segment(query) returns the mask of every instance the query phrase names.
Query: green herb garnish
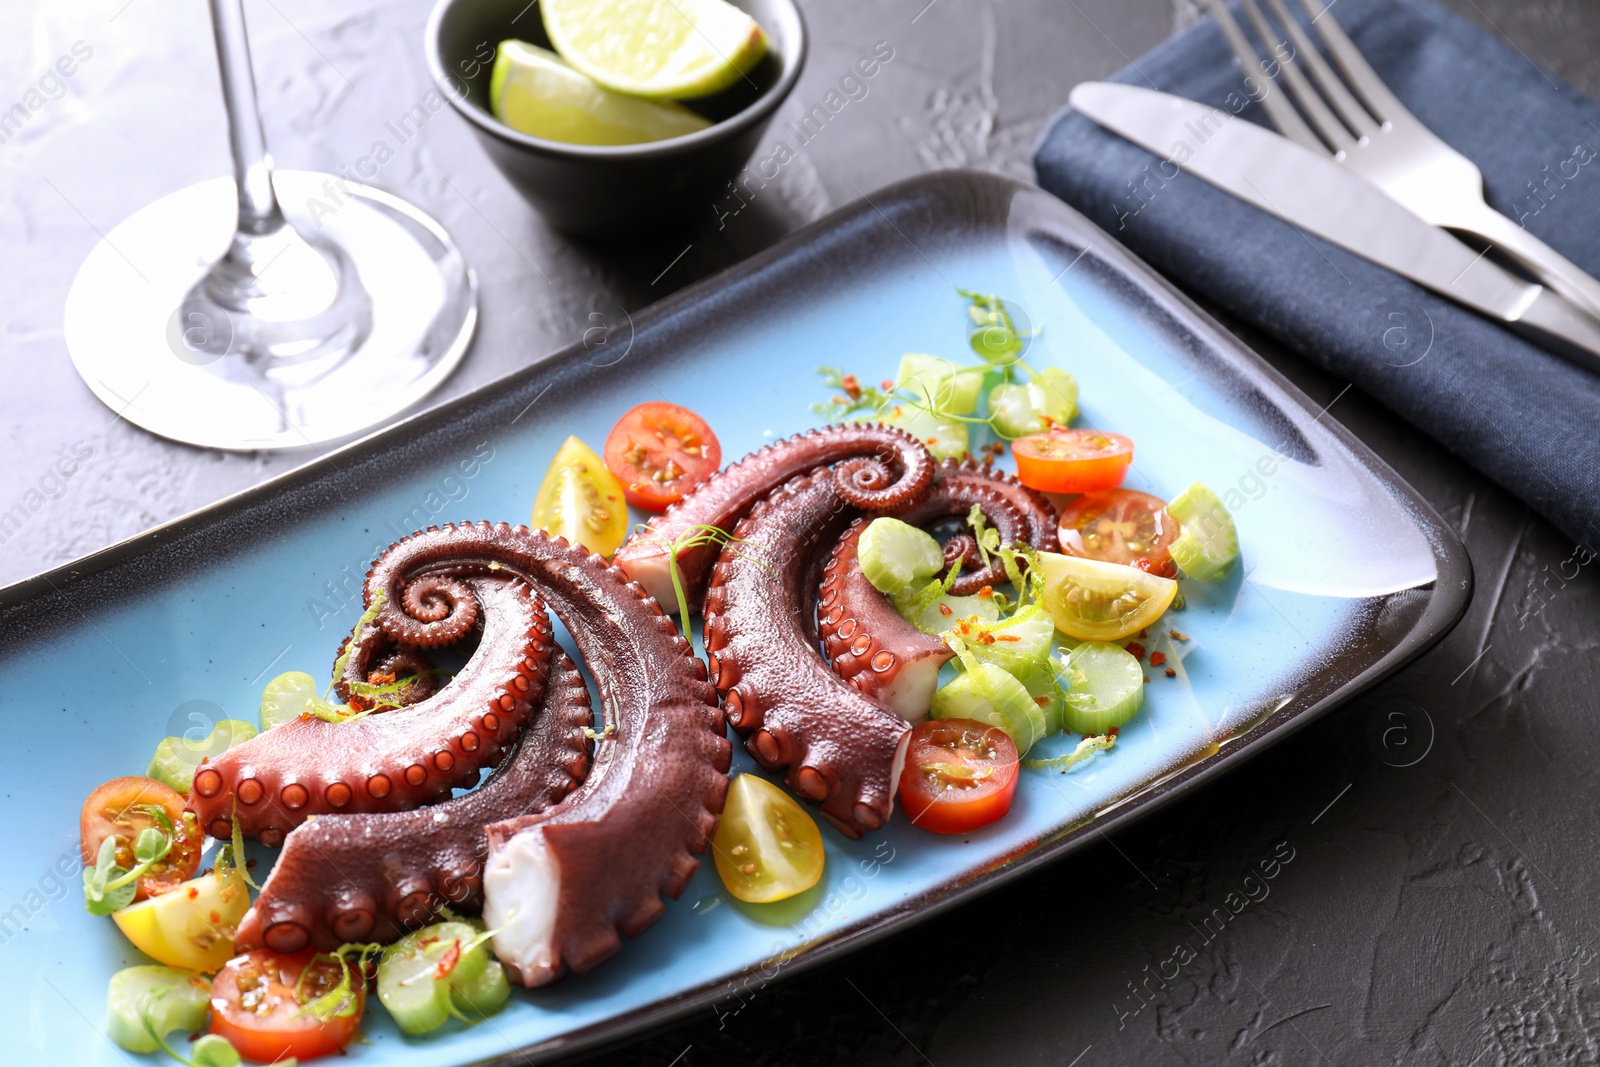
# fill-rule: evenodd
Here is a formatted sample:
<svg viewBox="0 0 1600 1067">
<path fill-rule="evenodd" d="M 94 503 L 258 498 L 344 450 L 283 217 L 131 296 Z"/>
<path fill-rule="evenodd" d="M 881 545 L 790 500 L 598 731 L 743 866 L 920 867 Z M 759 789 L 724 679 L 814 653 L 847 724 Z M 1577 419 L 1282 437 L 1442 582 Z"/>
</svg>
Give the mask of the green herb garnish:
<svg viewBox="0 0 1600 1067">
<path fill-rule="evenodd" d="M 958 288 L 958 294 L 970 301 L 968 314 L 972 324 L 969 330 L 968 341 L 973 351 L 988 363 L 1000 368 L 1007 382 L 1011 381 L 1013 368 L 1020 367 L 1032 379 L 1036 375 L 1022 359 L 1021 354 L 1029 340 L 1037 335 L 1038 331 L 1031 331 L 1025 334 L 1019 332 L 1004 301 L 997 296 Z"/>
<path fill-rule="evenodd" d="M 826 384 L 841 392 L 826 403 L 816 403 L 811 406 L 814 413 L 831 421 L 837 421 L 861 412 L 869 412 L 875 417 L 896 400 L 892 389 L 878 389 L 869 385 L 863 386 L 855 375 L 845 373 L 840 367 L 822 366 L 816 369 Z"/>
<path fill-rule="evenodd" d="M 324 696 L 324 700 L 330 696 L 342 675 L 348 662 L 349 656 L 362 636 L 366 627 L 375 621 L 386 600 L 386 595 L 381 589 L 373 593 L 372 602 L 364 611 L 355 625 L 348 640 L 333 666 L 332 679 Z"/>
<path fill-rule="evenodd" d="M 743 539 L 735 537 L 715 525 L 697 525 L 688 528 L 667 546 L 669 572 L 679 610 L 680 632 L 684 639 L 692 644 L 692 632 L 690 626 L 690 611 L 678 561 L 679 553 L 712 544 L 730 548 L 743 543 Z M 755 563 L 766 569 L 773 579 L 778 580 L 778 574 L 766 563 L 733 547 L 733 554 L 739 558 Z"/>
<path fill-rule="evenodd" d="M 102 841 L 94 864 L 83 871 L 86 910 L 93 915 L 107 915 L 131 903 L 136 895 L 138 879 L 169 853 L 174 843 L 173 823 L 163 810 L 162 815 L 163 828 L 147 827 L 140 831 L 133 843 L 133 866 L 125 869 L 117 863 L 116 853 L 120 835 L 110 835 Z M 142 810 L 152 806 L 139 804 L 135 810 Z"/>
<path fill-rule="evenodd" d="M 1054 769 L 1064 773 L 1072 767 L 1082 762 L 1098 752 L 1108 750 L 1113 747 L 1116 741 L 1116 734 L 1084 737 L 1072 752 L 1048 759 L 1022 760 L 1023 766 L 1032 769 Z"/>
</svg>

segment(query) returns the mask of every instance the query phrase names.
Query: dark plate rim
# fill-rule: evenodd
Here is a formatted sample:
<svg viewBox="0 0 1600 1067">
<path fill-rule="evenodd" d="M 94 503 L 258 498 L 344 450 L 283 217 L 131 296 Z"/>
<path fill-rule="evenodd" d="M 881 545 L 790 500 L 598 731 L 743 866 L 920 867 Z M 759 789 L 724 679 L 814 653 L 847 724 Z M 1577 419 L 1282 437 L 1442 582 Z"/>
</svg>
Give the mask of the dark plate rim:
<svg viewBox="0 0 1600 1067">
<path fill-rule="evenodd" d="M 824 963 L 993 889 L 1082 847 L 1094 832 L 1112 832 L 1158 809 L 1179 795 L 1267 749 L 1407 665 L 1436 645 L 1462 617 L 1472 596 L 1473 570 L 1462 540 L 1409 484 L 1338 422 L 1325 416 L 1297 387 L 1174 286 L 1087 219 L 1034 186 L 989 173 L 947 169 L 894 183 L 788 235 L 767 249 L 633 314 L 636 328 L 665 319 L 732 284 L 745 281 L 821 237 L 872 216 L 889 219 L 883 208 L 943 191 L 945 197 L 1043 197 L 1085 235 L 1096 237 L 1095 254 L 1135 282 L 1211 349 L 1223 355 L 1318 421 L 1411 515 L 1431 544 L 1438 573 L 1426 606 L 1398 643 L 1368 667 L 1303 707 L 1284 705 L 1217 753 L 1184 766 L 1131 793 L 1100 813 L 961 883 L 942 886 L 824 942 L 806 945 L 778 964 L 769 961 L 561 1037 L 476 1062 L 481 1065 L 521 1065 L 531 1055 L 565 1058 L 660 1027 L 741 989 L 760 989 Z M 10 615 L 31 599 L 61 593 L 66 585 L 128 563 L 170 541 L 216 525 L 287 490 L 307 486 L 339 468 L 339 460 L 363 460 L 382 450 L 389 439 L 443 427 L 512 384 L 588 352 L 581 342 L 546 355 L 435 408 L 421 411 L 266 481 L 81 558 L 0 588 L 0 615 Z"/>
</svg>

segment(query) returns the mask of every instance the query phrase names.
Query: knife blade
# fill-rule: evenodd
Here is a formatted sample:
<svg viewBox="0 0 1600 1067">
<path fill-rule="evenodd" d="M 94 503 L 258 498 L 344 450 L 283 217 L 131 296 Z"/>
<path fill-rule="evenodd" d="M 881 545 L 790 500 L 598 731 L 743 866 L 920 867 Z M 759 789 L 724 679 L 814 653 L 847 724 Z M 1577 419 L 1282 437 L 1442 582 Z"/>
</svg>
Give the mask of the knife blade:
<svg viewBox="0 0 1600 1067">
<path fill-rule="evenodd" d="M 1068 103 L 1090 119 L 1199 178 L 1309 233 L 1384 267 L 1425 288 L 1501 322 L 1591 370 L 1600 372 L 1600 324 L 1548 289 L 1518 277 L 1407 210 L 1362 177 L 1272 131 L 1235 117 L 1231 112 L 1153 90 L 1115 83 L 1089 82 L 1074 87 Z"/>
</svg>

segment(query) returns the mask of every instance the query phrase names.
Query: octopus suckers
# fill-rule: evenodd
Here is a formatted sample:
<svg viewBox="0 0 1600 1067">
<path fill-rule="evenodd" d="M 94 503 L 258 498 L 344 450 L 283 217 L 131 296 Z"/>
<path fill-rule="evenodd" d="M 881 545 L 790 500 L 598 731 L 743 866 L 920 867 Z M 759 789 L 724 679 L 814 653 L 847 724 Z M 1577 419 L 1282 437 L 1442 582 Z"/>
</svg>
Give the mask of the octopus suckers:
<svg viewBox="0 0 1600 1067">
<path fill-rule="evenodd" d="M 267 946 L 274 951 L 282 953 L 295 953 L 306 947 L 310 936 L 305 928 L 296 923 L 287 921 L 274 924 L 265 933 L 263 939 Z"/>
<path fill-rule="evenodd" d="M 819 803 L 827 798 L 829 790 L 826 780 L 816 768 L 809 766 L 802 766 L 795 776 L 795 783 L 800 792 L 810 801 Z"/>
<path fill-rule="evenodd" d="M 760 730 L 753 735 L 753 743 L 757 751 L 756 753 L 761 759 L 770 764 L 778 764 L 781 760 L 781 747 L 777 739 L 770 731 Z"/>
</svg>

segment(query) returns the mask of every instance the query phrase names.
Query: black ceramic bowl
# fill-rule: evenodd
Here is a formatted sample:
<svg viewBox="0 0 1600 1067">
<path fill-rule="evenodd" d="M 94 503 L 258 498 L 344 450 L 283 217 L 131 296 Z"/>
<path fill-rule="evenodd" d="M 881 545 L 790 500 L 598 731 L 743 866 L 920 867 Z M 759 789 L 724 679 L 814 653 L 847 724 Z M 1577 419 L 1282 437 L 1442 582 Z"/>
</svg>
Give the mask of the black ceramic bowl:
<svg viewBox="0 0 1600 1067">
<path fill-rule="evenodd" d="M 619 237 L 693 226 L 715 216 L 716 205 L 726 198 L 728 183 L 753 154 L 765 129 L 799 77 L 806 53 L 806 30 L 794 0 L 730 0 L 758 20 L 771 41 L 768 54 L 746 79 L 714 96 L 684 103 L 713 121 L 711 127 L 683 137 L 638 145 L 588 146 L 541 139 L 517 131 L 497 120 L 489 111 L 488 90 L 496 45 L 513 37 L 549 48 L 537 7 L 526 0 L 439 0 L 428 22 L 424 43 L 431 74 L 448 100 L 473 127 L 494 163 L 555 228 L 584 237 Z"/>
</svg>

